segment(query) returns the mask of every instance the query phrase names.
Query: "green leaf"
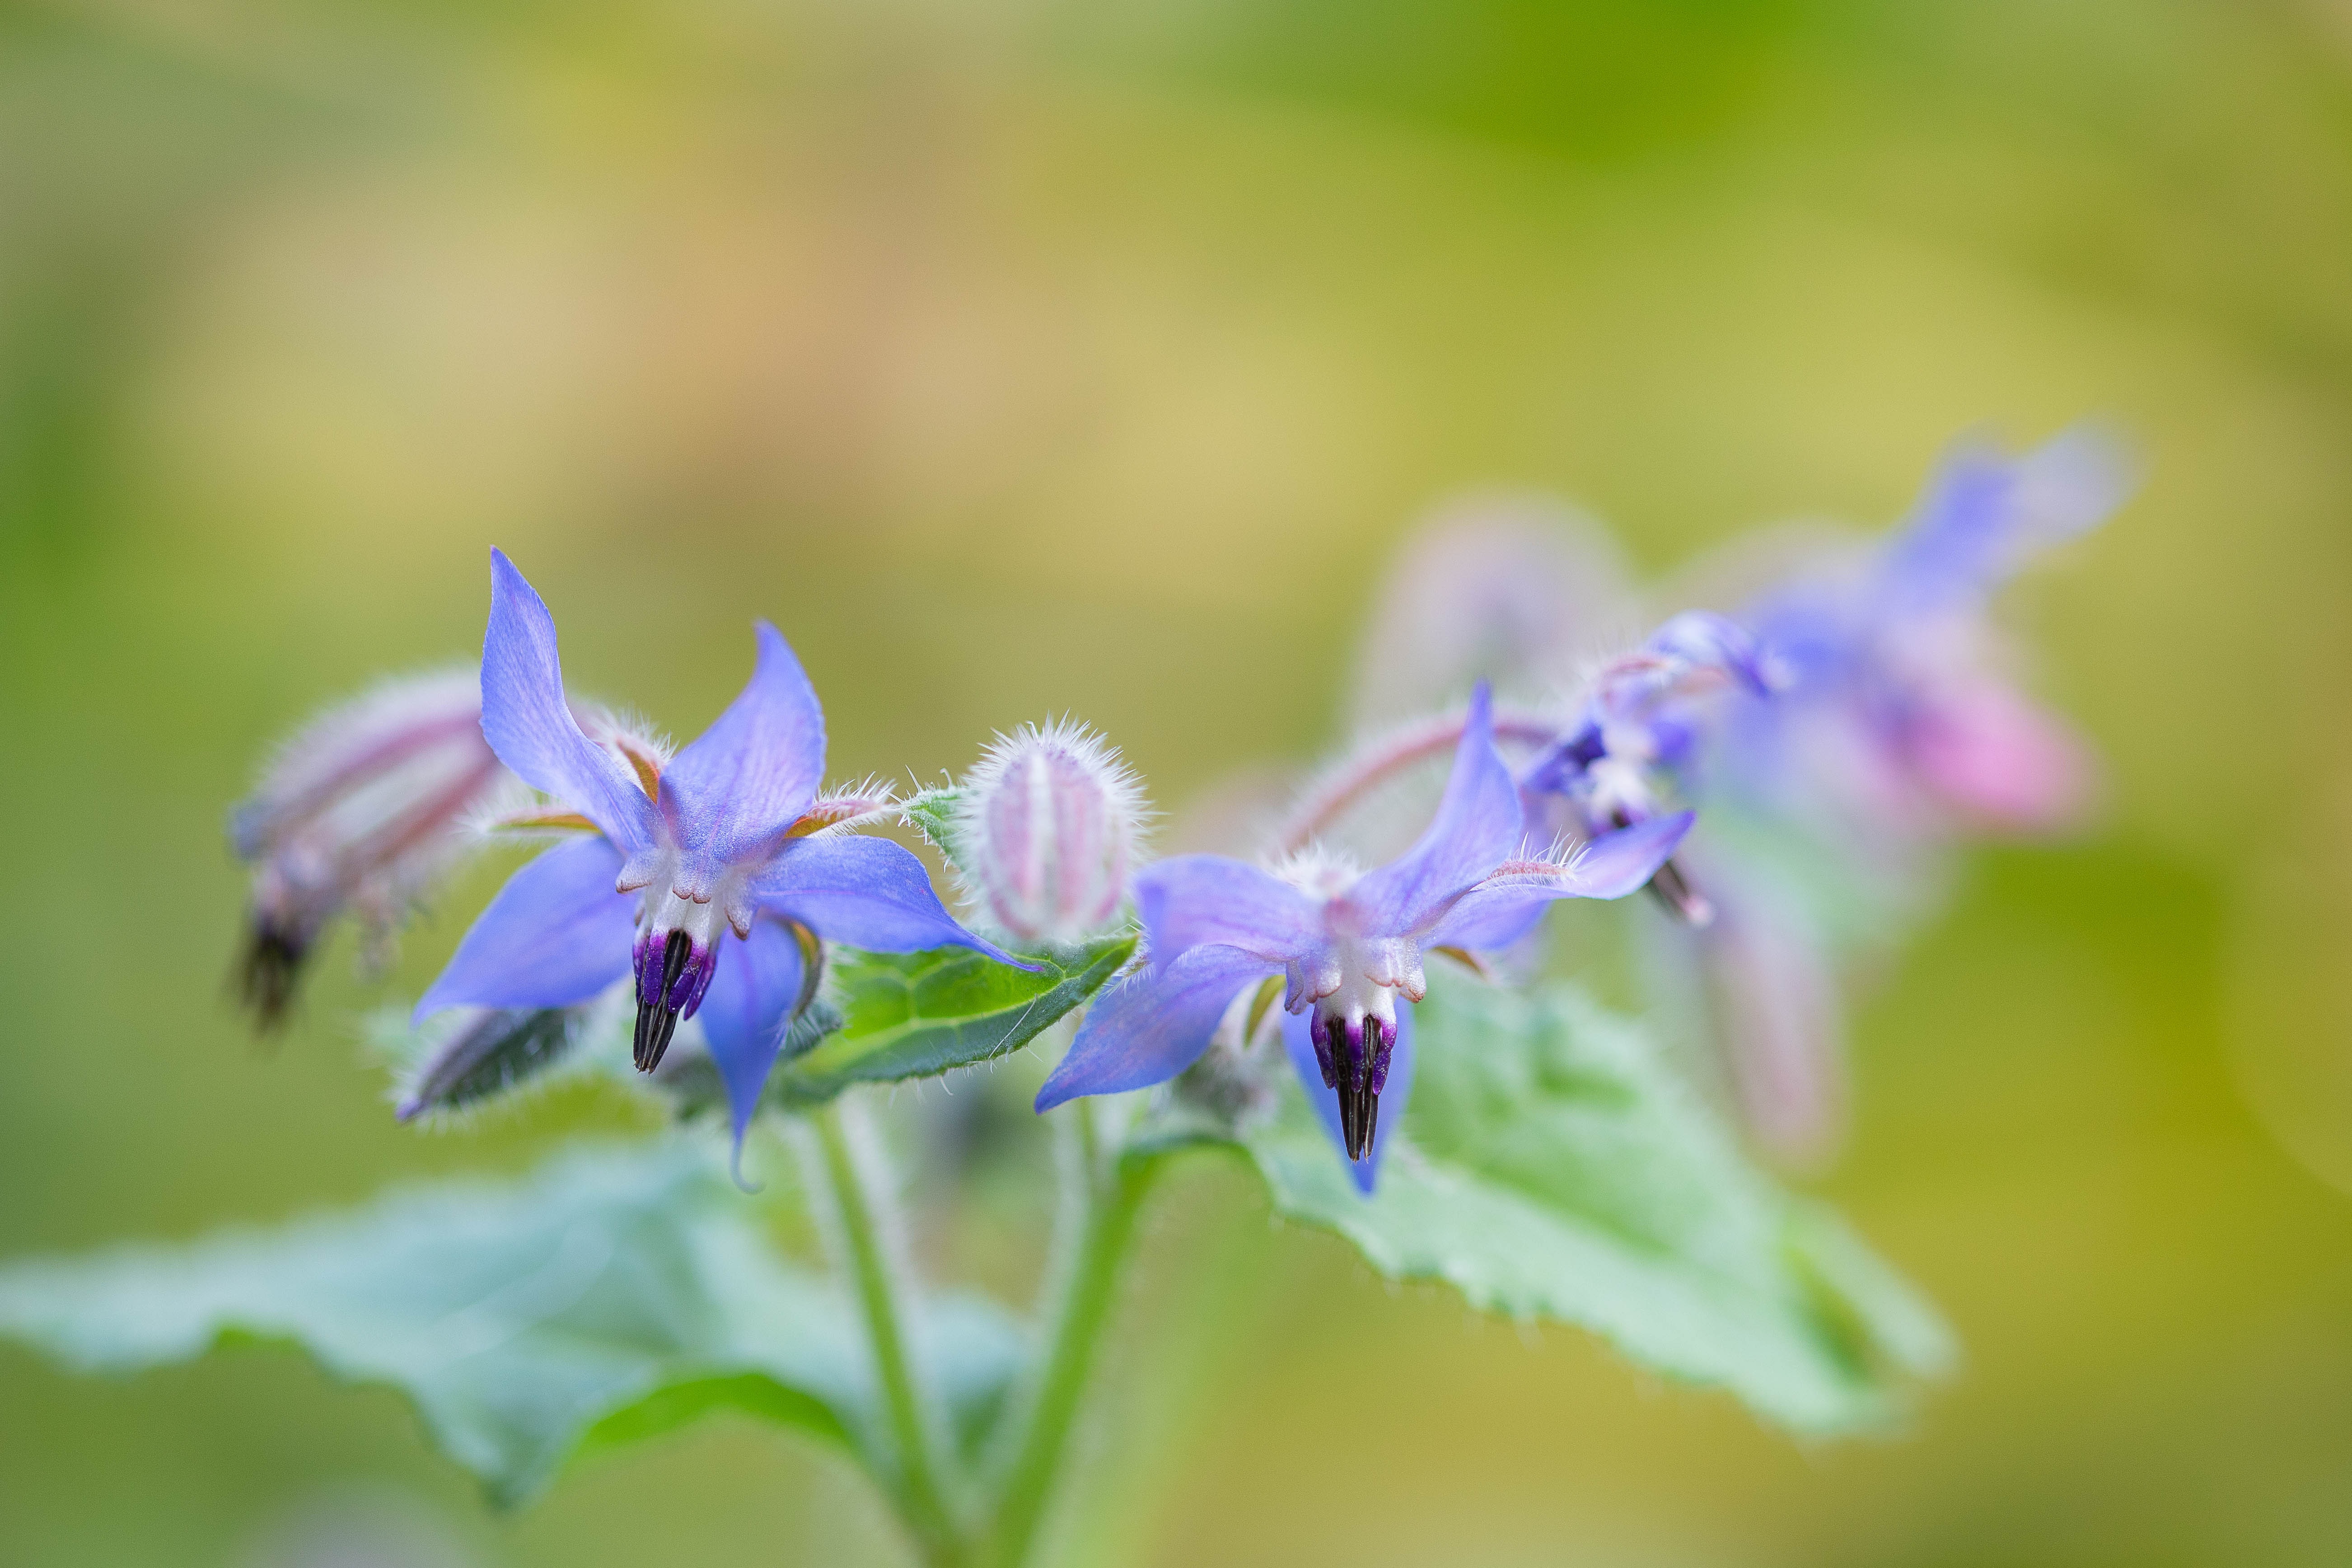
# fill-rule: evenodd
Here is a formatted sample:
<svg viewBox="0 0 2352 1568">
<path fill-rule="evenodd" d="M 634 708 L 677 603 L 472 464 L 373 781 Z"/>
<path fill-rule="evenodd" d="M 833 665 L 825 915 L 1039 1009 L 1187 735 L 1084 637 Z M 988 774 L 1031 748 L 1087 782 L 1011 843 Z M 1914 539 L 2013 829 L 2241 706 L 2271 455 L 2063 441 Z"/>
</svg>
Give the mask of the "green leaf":
<svg viewBox="0 0 2352 1568">
<path fill-rule="evenodd" d="M 770 1090 L 789 1105 L 827 1100 L 854 1083 L 888 1081 L 930 1076 L 1015 1051 L 1096 992 L 1123 966 L 1136 947 L 1135 934 L 1128 932 L 1023 955 L 1042 966 L 1033 973 L 997 963 L 969 948 L 950 947 L 906 955 L 840 951 L 832 965 L 829 987 L 844 1018 L 841 1028 L 810 1051 L 778 1069 Z"/>
<path fill-rule="evenodd" d="M 295 1345 L 345 1381 L 390 1385 L 414 1403 L 436 1446 L 509 1502 L 541 1488 L 571 1458 L 660 1434 L 714 1409 L 734 1409 L 855 1447 L 879 1421 L 867 1350 L 848 1303 L 830 1284 L 782 1259 L 769 1243 L 751 1204 L 727 1184 L 707 1151 L 679 1141 L 640 1151 L 574 1151 L 516 1186 L 456 1184 L 390 1194 L 357 1210 L 177 1247 L 128 1248 L 86 1259 L 22 1262 L 0 1270 L 0 1329 L 83 1371 L 119 1373 L 188 1360 L 223 1343 L 254 1340 Z M 918 1333 L 966 1433 L 989 1417 L 1020 1366 L 1023 1335 L 1000 1310 L 974 1299 L 939 1299 L 918 1318 Z"/>
<path fill-rule="evenodd" d="M 1372 1199 L 1360 1196 L 1300 1096 L 1273 1123 L 1244 1139 L 1280 1214 L 1345 1236 L 1383 1276 L 1449 1282 L 1479 1309 L 1520 1320 L 1555 1320 L 1597 1331 L 1632 1359 L 1671 1377 L 1729 1389 L 1762 1415 L 1805 1433 L 1836 1433 L 1883 1426 L 1900 1412 L 1906 1375 L 1940 1373 L 1953 1362 L 1952 1341 L 1931 1309 L 1822 1209 L 1790 1199 L 1749 1166 L 1700 1101 L 1665 1068 L 1635 1029 L 1564 985 L 1519 994 L 1449 976 L 1416 1011 L 1417 1076 L 1412 1101 Z"/>
</svg>

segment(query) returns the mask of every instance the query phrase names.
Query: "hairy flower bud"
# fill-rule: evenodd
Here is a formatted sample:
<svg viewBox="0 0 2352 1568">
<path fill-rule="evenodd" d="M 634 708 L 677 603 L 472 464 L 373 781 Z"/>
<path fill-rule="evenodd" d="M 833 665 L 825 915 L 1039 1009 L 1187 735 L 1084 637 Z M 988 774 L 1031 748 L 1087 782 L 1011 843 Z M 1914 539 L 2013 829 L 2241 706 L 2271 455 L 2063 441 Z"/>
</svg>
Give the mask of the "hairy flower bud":
<svg viewBox="0 0 2352 1568">
<path fill-rule="evenodd" d="M 482 1009 L 465 1016 L 412 1066 L 400 1090 L 395 1114 L 404 1123 L 430 1113 L 458 1110 L 503 1094 L 561 1062 L 579 1041 L 588 1009 L 583 1007 L 543 1009 Z"/>
<path fill-rule="evenodd" d="M 1029 724 L 997 741 L 964 781 L 958 805 L 956 838 L 962 851 L 960 865 L 974 900 L 992 923 L 1022 942 L 1070 942 L 1101 930 L 1114 920 L 1125 898 L 1145 811 L 1138 781 L 1101 736 L 1066 721 L 1042 729 Z"/>
<path fill-rule="evenodd" d="M 247 938 L 237 973 L 244 1001 L 263 1030 L 279 1023 L 291 998 L 302 963 L 330 922 L 347 910 L 357 913 L 380 951 L 416 900 L 455 863 L 471 840 L 466 826 L 510 781 L 481 732 L 479 685 L 475 672 L 463 669 L 391 680 L 320 715 L 283 743 L 252 795 L 231 813 L 231 839 L 237 855 L 254 867 Z"/>
</svg>

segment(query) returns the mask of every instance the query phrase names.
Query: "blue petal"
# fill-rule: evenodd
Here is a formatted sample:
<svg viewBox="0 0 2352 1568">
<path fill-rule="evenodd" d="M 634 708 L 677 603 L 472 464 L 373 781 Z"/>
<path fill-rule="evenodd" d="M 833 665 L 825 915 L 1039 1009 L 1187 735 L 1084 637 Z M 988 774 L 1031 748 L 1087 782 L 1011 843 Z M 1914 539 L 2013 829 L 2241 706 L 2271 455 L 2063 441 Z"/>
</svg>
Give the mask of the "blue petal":
<svg viewBox="0 0 2352 1568">
<path fill-rule="evenodd" d="M 752 895 L 768 912 L 801 922 L 826 939 L 875 952 L 914 952 L 954 944 L 973 948 L 1002 963 L 1034 969 L 961 926 L 942 906 L 919 859 L 905 847 L 885 839 L 843 835 L 789 841 L 776 860 L 750 884 Z"/>
<path fill-rule="evenodd" d="M 1475 951 L 1505 947 L 1526 933 L 1547 903 L 1563 898 L 1620 899 L 1643 888 L 1673 854 L 1693 825 L 1694 814 L 1686 811 L 1649 820 L 1595 838 L 1571 866 L 1560 870 L 1503 868 L 1459 899 L 1421 940 L 1423 946 L 1459 946 Z"/>
<path fill-rule="evenodd" d="M 1412 1005 L 1400 998 L 1396 1007 L 1398 1038 L 1392 1051 L 1389 1074 L 1381 1095 L 1372 1146 L 1364 1161 L 1349 1162 L 1349 1173 L 1360 1190 L 1368 1196 L 1373 1192 L 1382 1154 L 1394 1131 L 1402 1121 L 1414 1076 Z M 1284 1016 L 1283 1038 L 1291 1064 L 1341 1159 L 1346 1161 L 1345 1142 L 1337 1092 L 1324 1084 L 1311 1036 L 1312 1010 Z"/>
<path fill-rule="evenodd" d="M 1995 453 L 1977 447 L 1963 447 L 1948 457 L 1904 530 L 1890 542 L 1885 560 L 1886 587 L 1893 597 L 1920 605 L 1970 598 L 1993 585 L 2012 552 L 2019 515 L 2015 468 Z"/>
<path fill-rule="evenodd" d="M 1142 971 L 1097 998 L 1088 1011 L 1069 1050 L 1038 1093 L 1036 1108 L 1040 1112 L 1081 1096 L 1120 1092 L 1165 1081 L 1189 1067 L 1203 1052 L 1228 1006 L 1245 985 L 1279 972 L 1280 964 L 1226 945 L 1196 947 L 1166 965 Z"/>
<path fill-rule="evenodd" d="M 1404 857 L 1364 876 L 1347 895 L 1368 935 L 1400 935 L 1417 929 L 1438 916 L 1450 901 L 1519 850 L 1524 836 L 1523 812 L 1517 788 L 1493 742 L 1490 690 L 1484 681 L 1475 689 L 1451 775 L 1434 818 L 1420 841 Z"/>
<path fill-rule="evenodd" d="M 614 891 L 622 858 L 604 838 L 583 836 L 551 847 L 512 876 L 469 929 L 446 967 L 419 1002 L 414 1016 L 418 1020 L 444 1007 L 463 1005 L 511 1007 L 563 1007 L 587 1000 L 629 973 L 637 900 Z"/>
<path fill-rule="evenodd" d="M 824 718 L 816 695 L 790 647 L 773 626 L 762 621 L 756 626 L 758 654 L 753 675 L 734 701 L 705 732 L 669 761 L 662 777 L 661 800 L 680 840 L 721 866 L 763 852 L 809 807 L 821 780 L 826 753 Z"/>
<path fill-rule="evenodd" d="M 1166 963 L 1194 946 L 1222 943 L 1284 963 L 1322 935 L 1318 908 L 1304 893 L 1262 869 L 1223 856 L 1192 855 L 1160 861 L 1139 872 L 1134 883 L 1136 904 L 1154 963 Z"/>
<path fill-rule="evenodd" d="M 742 1142 L 785 1035 L 804 976 L 799 940 L 779 924 L 764 920 L 754 921 L 748 940 L 738 942 L 722 939 L 715 973 L 698 1014 L 711 1057 L 727 1088 L 732 1119 L 733 1161 L 740 1162 Z"/>
<path fill-rule="evenodd" d="M 564 691 L 554 626 L 544 603 L 501 551 L 493 550 L 493 599 L 481 666 L 482 731 L 500 760 L 528 784 L 584 815 L 625 852 L 635 852 L 652 841 L 653 806 L 620 759 L 586 739 L 571 714 Z"/>
</svg>

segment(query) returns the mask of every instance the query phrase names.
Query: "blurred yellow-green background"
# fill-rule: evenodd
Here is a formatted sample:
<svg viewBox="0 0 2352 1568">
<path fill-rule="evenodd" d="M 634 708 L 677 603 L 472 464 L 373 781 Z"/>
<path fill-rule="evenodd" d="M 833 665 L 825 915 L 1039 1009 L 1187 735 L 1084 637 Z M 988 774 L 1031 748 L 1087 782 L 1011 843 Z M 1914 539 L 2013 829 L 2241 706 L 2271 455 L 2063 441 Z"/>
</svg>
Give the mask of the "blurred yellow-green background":
<svg viewBox="0 0 2352 1568">
<path fill-rule="evenodd" d="M 1947 1308 L 1969 1360 L 1895 1440 L 1810 1448 L 1760 1428 L 1727 1399 L 1657 1385 L 1574 1334 L 1481 1323 L 1443 1292 L 1383 1290 L 1335 1241 L 1276 1231 L 1236 1173 L 1197 1171 L 1160 1208 L 1058 1543 L 1068 1563 L 1785 1565 L 2339 1564 L 2352 1561 L 2352 13 L 2341 0 L 2090 0 L 1902 6 L 1835 0 L 1015 2 L 9 0 L 0 6 L 0 1257 L 272 1219 L 435 1172 L 521 1166 L 571 1129 L 626 1123 L 593 1096 L 435 1137 L 394 1126 L 352 1018 L 429 975 L 501 867 L 453 889 L 379 988 L 334 945 L 289 1037 L 256 1048 L 223 998 L 242 893 L 221 821 L 273 734 L 378 671 L 465 656 L 478 643 L 491 542 L 509 550 L 557 608 L 574 679 L 694 733 L 742 679 L 755 615 L 782 625 L 827 700 L 835 775 L 960 767 L 993 728 L 1067 710 L 1108 729 L 1174 809 L 1240 766 L 1304 761 L 1338 738 L 1349 658 L 1391 544 L 1432 504 L 1467 487 L 1549 489 L 1601 514 L 1652 571 L 1760 522 L 1812 515 L 1884 525 L 1958 432 L 2037 438 L 2087 413 L 2132 435 L 2146 482 L 2120 519 L 2007 601 L 2042 652 L 2035 683 L 2109 759 L 2105 816 L 2081 842 L 1973 855 L 1945 917 L 1865 990 L 1855 1030 L 1858 1124 L 1845 1160 L 1814 1182 Z M 77 1381 L 0 1346 L 0 1563 L 492 1565 L 903 1560 L 860 1479 L 831 1453 L 730 1418 L 576 1470 L 527 1513 L 491 1517 L 389 1394 L 340 1390 L 289 1352 L 245 1352 L 125 1382 Z M 1014 1242 L 961 1266 L 1020 1278 Z"/>
</svg>

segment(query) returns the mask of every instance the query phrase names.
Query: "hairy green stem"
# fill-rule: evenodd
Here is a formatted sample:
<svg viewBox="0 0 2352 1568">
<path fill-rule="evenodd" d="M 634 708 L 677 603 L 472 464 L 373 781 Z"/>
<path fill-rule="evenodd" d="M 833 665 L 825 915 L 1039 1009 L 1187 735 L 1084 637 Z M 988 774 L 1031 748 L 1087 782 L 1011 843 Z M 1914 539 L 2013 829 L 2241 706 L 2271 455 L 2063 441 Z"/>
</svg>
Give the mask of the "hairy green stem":
<svg viewBox="0 0 2352 1568">
<path fill-rule="evenodd" d="M 965 1562 L 968 1545 L 951 1503 L 945 1477 L 943 1424 L 939 1404 L 909 1344 L 903 1250 L 889 1180 L 874 1133 L 858 1107 L 835 1101 L 811 1116 L 820 1172 L 833 1199 L 834 1231 L 865 1320 L 884 1400 L 888 1458 L 894 1464 L 897 1500 L 929 1563 L 944 1568 Z"/>
<path fill-rule="evenodd" d="M 1143 1202 L 1160 1165 L 1158 1155 L 1105 1153 L 1095 1118 L 1099 1113 L 1092 1100 L 1073 1106 L 1073 1126 L 1064 1147 L 1062 1204 L 1052 1333 L 1015 1425 L 1013 1445 L 995 1479 L 995 1505 L 982 1562 L 989 1568 L 1020 1568 L 1026 1561 L 1048 1507 L 1089 1378 L 1097 1344 L 1116 1299 L 1121 1270 Z"/>
</svg>

